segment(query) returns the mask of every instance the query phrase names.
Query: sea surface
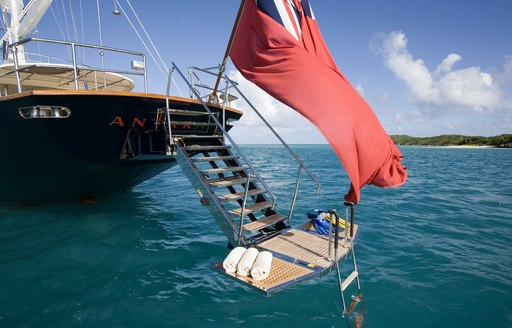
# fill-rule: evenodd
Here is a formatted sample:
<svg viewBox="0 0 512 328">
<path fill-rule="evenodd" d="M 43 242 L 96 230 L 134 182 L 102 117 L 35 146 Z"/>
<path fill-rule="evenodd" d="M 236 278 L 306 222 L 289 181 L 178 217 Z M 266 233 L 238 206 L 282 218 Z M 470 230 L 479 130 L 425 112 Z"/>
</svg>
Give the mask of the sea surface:
<svg viewBox="0 0 512 328">
<path fill-rule="evenodd" d="M 345 327 L 349 326 L 341 316 L 341 306 L 335 273 L 297 285 L 268 297 L 255 290 L 241 285 L 213 270 L 211 266 L 227 256 L 226 239 L 177 166 L 126 193 L 98 201 L 94 206 L 79 203 L 25 207 L 0 207 L 0 327 Z M 467 327 L 512 327 L 512 149 L 467 149 L 402 147 L 410 178 L 403 187 L 390 189 L 365 187 L 355 213 L 361 231 L 356 249 L 364 301 L 358 311 L 364 318 L 363 327 Z M 343 211 L 342 198 L 349 185 L 346 175 L 331 149 L 325 145 L 299 145 L 293 147 L 323 184 L 320 194 L 314 195 L 315 186 L 304 173 L 292 224 L 307 220 L 306 213 L 317 208 L 334 208 Z M 242 147 L 277 194 L 279 209 L 287 213 L 297 176 L 297 166 L 281 147 L 276 145 L 249 145 Z M 351 266 L 349 261 L 342 263 L 342 270 L 347 271 Z"/>
</svg>

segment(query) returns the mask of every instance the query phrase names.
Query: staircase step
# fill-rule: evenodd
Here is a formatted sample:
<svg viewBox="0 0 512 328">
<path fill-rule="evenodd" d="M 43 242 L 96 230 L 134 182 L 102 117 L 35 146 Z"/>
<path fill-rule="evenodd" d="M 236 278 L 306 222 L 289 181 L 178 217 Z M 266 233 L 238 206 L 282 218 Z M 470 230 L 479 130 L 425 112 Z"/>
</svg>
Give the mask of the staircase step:
<svg viewBox="0 0 512 328">
<path fill-rule="evenodd" d="M 209 113 L 205 111 L 197 111 L 178 109 L 171 108 L 170 107 L 169 112 L 171 116 L 175 115 L 186 116 L 205 116 L 209 115 Z M 158 108 L 156 113 L 163 115 L 165 114 L 166 108 L 164 107 L 162 108 Z"/>
<path fill-rule="evenodd" d="M 169 111 L 170 115 L 174 115 L 193 116 L 205 116 L 209 115 L 209 113 L 204 111 L 203 112 L 199 111 L 195 111 L 176 109 L 170 109 Z M 163 109 L 164 111 L 166 110 L 164 109 Z"/>
<path fill-rule="evenodd" d="M 196 151 L 213 150 L 217 150 L 228 149 L 232 147 L 228 145 L 209 145 L 205 146 L 195 145 L 190 145 L 192 146 L 187 146 L 186 145 L 185 150 Z"/>
<path fill-rule="evenodd" d="M 257 203 L 253 205 L 247 205 L 245 208 L 244 215 L 246 215 L 261 210 L 272 207 L 272 202 L 268 201 Z M 237 215 L 239 216 L 241 212 L 242 208 L 238 208 L 233 210 L 229 211 L 230 214 Z"/>
<path fill-rule="evenodd" d="M 238 159 L 240 157 L 236 155 L 231 155 L 229 156 L 215 156 L 203 157 L 195 158 L 197 157 L 192 158 L 192 161 L 197 162 L 205 162 L 222 161 Z"/>
<path fill-rule="evenodd" d="M 342 291 L 346 291 L 345 290 L 352 282 L 358 275 L 358 271 L 354 271 L 342 282 L 342 286 L 341 287 Z"/>
<path fill-rule="evenodd" d="M 220 139 L 224 137 L 221 135 L 181 135 L 180 137 L 184 139 Z"/>
<path fill-rule="evenodd" d="M 201 170 L 202 173 L 205 174 L 217 174 L 231 172 L 238 172 L 243 171 L 248 168 L 247 167 L 241 166 L 232 166 L 234 167 L 217 168 L 213 168 Z"/>
<path fill-rule="evenodd" d="M 263 218 L 256 221 L 254 221 L 244 225 L 244 230 L 250 233 L 263 229 L 267 227 L 275 224 L 281 221 L 287 217 L 280 214 L 274 214 Z"/>
<path fill-rule="evenodd" d="M 216 180 L 211 182 L 207 181 L 206 182 L 212 187 L 226 187 L 236 185 L 240 185 L 247 182 L 247 178 L 237 178 L 233 179 L 223 179 L 219 180 L 215 179 Z"/>
<path fill-rule="evenodd" d="M 180 126 L 214 126 L 217 124 L 213 123 L 205 122 L 185 121 L 171 121 L 172 126 L 173 125 Z"/>
<path fill-rule="evenodd" d="M 241 191 L 243 192 L 239 192 L 230 194 L 223 195 L 218 197 L 220 200 L 231 201 L 242 199 L 244 196 L 245 191 Z M 265 191 L 264 190 L 256 189 L 250 189 L 252 190 L 248 190 L 247 196 L 249 197 L 254 196 L 265 193 Z"/>
</svg>

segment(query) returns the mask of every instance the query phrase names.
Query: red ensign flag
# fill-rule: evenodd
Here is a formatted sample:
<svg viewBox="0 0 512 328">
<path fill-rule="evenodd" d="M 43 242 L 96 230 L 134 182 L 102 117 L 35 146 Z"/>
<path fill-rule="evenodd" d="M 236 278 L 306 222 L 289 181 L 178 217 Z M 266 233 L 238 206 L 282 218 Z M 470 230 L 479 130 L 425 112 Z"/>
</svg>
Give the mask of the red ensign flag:
<svg viewBox="0 0 512 328">
<path fill-rule="evenodd" d="M 332 147 L 343 165 L 351 181 L 351 189 L 344 199 L 358 204 L 360 197 L 360 190 L 366 183 L 381 187 L 391 187 L 403 184 L 407 177 L 406 167 L 400 161 L 404 157 L 384 130 L 375 114 L 370 107 L 338 69 L 325 44 L 308 1 L 304 0 L 246 0 L 230 53 L 231 59 L 243 76 L 257 85 L 275 98 L 302 114 L 318 128 Z"/>
</svg>

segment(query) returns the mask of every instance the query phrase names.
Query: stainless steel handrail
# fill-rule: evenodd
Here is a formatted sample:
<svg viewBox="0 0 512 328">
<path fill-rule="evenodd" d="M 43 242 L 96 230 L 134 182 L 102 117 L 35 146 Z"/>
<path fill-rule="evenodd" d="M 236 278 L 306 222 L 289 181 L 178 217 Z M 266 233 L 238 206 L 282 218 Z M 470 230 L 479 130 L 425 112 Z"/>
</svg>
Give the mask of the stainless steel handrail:
<svg viewBox="0 0 512 328">
<path fill-rule="evenodd" d="M 78 71 L 82 68 L 78 66 L 76 48 L 79 47 L 94 49 L 98 49 L 98 50 L 130 55 L 140 57 L 143 61 L 144 65 L 143 69 L 143 73 L 100 69 L 96 69 L 88 66 L 87 69 L 97 72 L 107 72 L 127 74 L 137 76 L 143 76 L 144 84 L 144 92 L 148 93 L 147 79 L 146 58 L 145 54 L 137 52 L 116 48 L 96 45 L 77 42 L 73 42 L 41 38 L 33 37 L 29 37 L 7 45 L 7 49 L 12 49 L 15 69 L 13 71 L 16 75 L 18 91 L 20 93 L 22 89 L 21 82 L 19 75 L 20 70 L 26 67 L 20 68 L 17 47 L 30 42 L 40 42 L 67 46 L 71 47 L 72 65 L 74 72 L 74 79 L 75 89 L 78 90 Z"/>
<path fill-rule="evenodd" d="M 313 175 L 302 161 L 298 156 L 280 136 L 275 130 L 261 114 L 249 100 L 240 90 L 237 86 L 236 82 L 230 79 L 226 76 L 224 77 L 232 84 L 235 89 L 240 95 L 255 112 L 265 124 L 273 133 L 283 145 L 299 164 L 308 174 L 314 181 L 317 185 L 317 189 L 316 192 L 318 193 L 320 189 L 321 185 L 318 179 Z"/>
<path fill-rule="evenodd" d="M 194 76 L 200 84 L 201 80 L 199 77 L 194 71 L 198 71 L 212 76 L 217 77 L 218 73 L 219 66 L 215 66 L 206 68 L 201 68 L 194 66 L 189 66 L 189 80 L 190 84 L 194 86 Z M 235 83 L 233 84 L 237 85 L 237 83 L 233 81 L 230 83 L 226 79 L 226 85 L 222 93 L 224 96 L 224 100 L 222 103 L 218 102 L 222 105 L 229 105 L 230 100 L 229 99 L 229 94 L 230 84 Z M 209 88 L 208 85 L 196 85 L 200 87 L 207 88 L 213 91 L 213 87 Z M 190 92 L 190 96 L 192 97 L 192 92 Z M 213 70 L 218 70 L 214 72 Z M 205 95 L 208 96 L 210 95 Z"/>
<path fill-rule="evenodd" d="M 321 185 L 317 178 L 313 175 L 302 161 L 298 156 L 281 137 L 262 115 L 249 100 L 240 90 L 237 86 L 235 82 L 230 79 L 226 75 L 224 77 L 235 89 L 238 93 L 246 102 L 272 132 L 281 143 L 298 163 L 299 165 L 299 174 L 293 198 L 289 216 L 287 220 L 291 221 L 297 195 L 299 189 L 301 169 L 300 168 L 304 169 L 317 185 L 316 195 L 320 192 Z"/>
<path fill-rule="evenodd" d="M 260 175 L 256 169 L 250 162 L 245 155 L 241 150 L 236 143 L 224 128 L 205 102 L 199 95 L 174 62 L 172 62 L 173 69 L 175 69 L 189 87 L 205 109 L 210 115 L 216 124 L 221 130 L 223 132 L 224 136 L 228 138 L 232 145 L 244 160 L 266 190 L 270 195 L 272 199 L 272 210 L 274 207 L 276 202 L 276 198 L 274 194 L 270 188 L 265 182 Z"/>
</svg>

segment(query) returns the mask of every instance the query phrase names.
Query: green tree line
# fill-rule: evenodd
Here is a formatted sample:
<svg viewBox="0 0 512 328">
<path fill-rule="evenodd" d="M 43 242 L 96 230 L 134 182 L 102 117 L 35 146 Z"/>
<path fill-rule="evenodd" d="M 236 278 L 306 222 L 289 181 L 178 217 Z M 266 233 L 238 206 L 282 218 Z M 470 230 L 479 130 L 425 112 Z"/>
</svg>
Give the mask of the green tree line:
<svg viewBox="0 0 512 328">
<path fill-rule="evenodd" d="M 391 139 L 398 145 L 414 145 L 437 146 L 489 146 L 503 148 L 512 148 L 512 134 L 504 134 L 492 137 L 474 136 L 452 135 L 443 135 L 431 137 L 414 137 L 406 135 L 390 135 Z"/>
</svg>

